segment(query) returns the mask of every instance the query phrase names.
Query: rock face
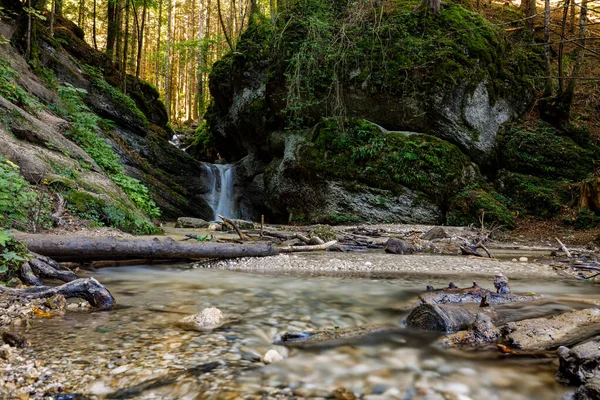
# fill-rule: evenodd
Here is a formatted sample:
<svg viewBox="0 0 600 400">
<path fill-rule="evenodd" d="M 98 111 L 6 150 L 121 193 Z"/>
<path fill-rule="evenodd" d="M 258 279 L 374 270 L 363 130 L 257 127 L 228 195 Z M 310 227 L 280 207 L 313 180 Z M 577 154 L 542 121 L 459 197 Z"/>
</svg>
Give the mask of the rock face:
<svg viewBox="0 0 600 400">
<path fill-rule="evenodd" d="M 210 190 L 206 185 L 207 180 L 204 164 L 169 144 L 170 130 L 167 126 L 166 109 L 158 100 L 158 93 L 149 85 L 132 77 L 127 78 L 128 91 L 133 101 L 124 96 L 110 84 L 120 82 L 121 74 L 104 54 L 91 48 L 82 40 L 83 32 L 73 23 L 59 16 L 55 22 L 55 37 L 63 41 L 62 47 L 54 47 L 42 37 L 37 40 L 41 66 L 54 71 L 59 85 L 67 84 L 87 90 L 86 103 L 92 110 L 103 118 L 114 123 L 114 128 L 106 133 L 105 139 L 120 157 L 128 175 L 140 180 L 151 192 L 164 217 L 173 217 L 184 215 L 209 219 L 213 212 L 202 195 Z M 5 119 L 7 123 L 0 126 L 0 141 L 5 144 L 0 150 L 0 154 L 19 165 L 29 182 L 42 182 L 46 177 L 50 180 L 58 179 L 56 169 L 81 171 L 75 184 L 94 196 L 118 196 L 124 203 L 128 201 L 122 190 L 109 180 L 101 170 L 85 152 L 64 135 L 69 128 L 68 123 L 47 112 L 28 113 L 0 97 L 0 113 L 15 117 Z M 20 74 L 19 85 L 44 104 L 58 104 L 58 97 L 55 93 L 46 89 L 40 79 L 28 70 L 28 65 L 17 52 L 9 46 L 2 46 L 0 56 L 9 59 Z M 0 22 L 3 32 L 14 33 L 5 22 Z M 78 168 L 80 164 L 91 165 L 90 170 Z M 89 72 L 85 65 L 97 67 Z"/>
<path fill-rule="evenodd" d="M 253 218 L 264 213 L 276 220 L 294 219 L 304 222 L 411 222 L 436 224 L 445 221 L 450 201 L 446 193 L 439 196 L 426 188 L 418 176 L 403 178 L 409 168 L 420 168 L 439 175 L 449 168 L 445 162 L 432 162 L 431 168 L 422 164 L 451 153 L 453 159 L 466 159 L 486 168 L 496 163 L 496 137 L 503 126 L 521 115 L 533 99 L 532 92 L 512 72 L 500 81 L 496 73 L 479 67 L 483 58 L 503 71 L 513 71 L 506 49 L 491 26 L 468 11 L 453 5 L 452 12 L 474 21 L 482 29 L 473 36 L 465 36 L 447 45 L 457 51 L 441 58 L 422 49 L 402 48 L 404 42 L 390 27 L 390 43 L 383 44 L 386 61 L 375 66 L 369 59 L 369 45 L 352 61 L 353 69 L 340 71 L 327 63 L 329 46 L 311 46 L 308 23 L 308 11 L 288 10 L 297 18 L 288 26 L 285 15 L 274 29 L 290 40 L 282 40 L 284 49 L 271 43 L 272 37 L 259 27 L 250 26 L 240 42 L 236 53 L 228 55 L 215 64 L 210 80 L 210 91 L 214 98 L 206 117 L 210 133 L 219 151 L 230 161 L 241 160 L 236 187 L 244 218 Z M 345 160 L 346 165 L 329 165 L 334 171 L 319 170 L 314 164 L 327 164 L 335 150 L 321 150 L 345 132 L 341 125 L 328 141 L 320 142 L 319 135 L 325 116 L 336 116 L 336 107 L 344 110 L 340 115 L 362 121 L 367 121 L 380 128 L 380 133 L 394 138 L 343 144 L 354 151 Z M 405 26 L 395 18 L 414 18 L 415 30 L 404 32 L 419 40 L 430 33 L 415 14 L 383 13 L 381 24 L 388 26 Z M 482 180 L 475 166 L 462 165 L 462 182 L 447 182 L 455 194 L 467 186 Z M 426 59 L 430 56 L 436 68 L 403 66 L 403 54 L 413 51 Z M 366 17 L 364 29 L 353 30 L 351 40 L 361 46 L 372 37 L 371 21 Z M 290 71 L 305 69 L 295 64 L 301 55 L 319 62 L 306 68 L 307 76 L 292 80 Z M 334 1 L 331 12 L 338 18 L 328 22 L 335 28 L 351 11 Z M 439 29 L 449 29 L 455 21 L 442 11 Z M 311 57 L 303 53 L 304 46 L 320 53 Z M 393 185 L 374 182 L 378 173 L 381 181 L 395 180 Z M 429 148 L 423 143 L 432 141 L 431 137 L 441 139 Z M 314 90 L 314 99 L 304 99 L 304 94 Z M 338 86 L 321 89 L 329 82 L 338 82 Z M 485 42 L 486 54 L 481 54 L 479 45 Z M 314 82 L 310 71 L 320 71 Z M 396 156 L 385 159 L 376 152 Z M 390 73 L 400 68 L 405 74 Z M 423 149 L 427 155 L 414 155 Z M 343 176 L 341 169 L 352 170 Z M 461 156 L 456 155 L 452 147 L 457 148 Z M 524 63 L 522 72 L 531 66 Z"/>
</svg>

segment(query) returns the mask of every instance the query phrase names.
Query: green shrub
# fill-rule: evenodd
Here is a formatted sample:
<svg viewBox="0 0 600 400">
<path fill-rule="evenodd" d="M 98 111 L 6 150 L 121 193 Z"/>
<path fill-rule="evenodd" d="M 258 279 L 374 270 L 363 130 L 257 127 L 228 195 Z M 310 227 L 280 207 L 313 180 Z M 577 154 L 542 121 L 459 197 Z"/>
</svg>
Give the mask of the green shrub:
<svg viewBox="0 0 600 400">
<path fill-rule="evenodd" d="M 600 222 L 600 216 L 598 216 L 591 210 L 584 208 L 577 211 L 576 219 L 573 222 L 575 229 L 580 230 L 596 228 Z"/>
<path fill-rule="evenodd" d="M 23 262 L 27 260 L 29 252 L 25 245 L 14 238 L 11 232 L 7 231 L 0 231 L 0 282 L 2 284 L 11 278 L 17 276 Z"/>
<path fill-rule="evenodd" d="M 27 230 L 33 231 L 50 226 L 51 220 L 51 214 L 50 210 L 51 204 L 49 197 L 43 190 L 38 190 L 23 179 L 19 172 L 19 167 L 6 159 L 0 157 L 0 228 L 10 228 L 14 227 Z"/>
<path fill-rule="evenodd" d="M 490 190 L 486 190 L 478 185 L 472 185 L 462 190 L 451 200 L 447 216 L 447 223 L 450 225 L 480 225 L 479 218 L 483 215 L 485 224 L 498 223 L 507 228 L 513 228 L 515 223 L 515 215 L 507 207 L 508 202 L 506 198 Z"/>
<path fill-rule="evenodd" d="M 7 58 L 0 57 L 0 95 L 19 107 L 35 110 L 41 108 L 41 104 L 27 92 L 19 86 L 18 81 L 19 74 L 12 66 L 11 62 Z"/>
</svg>

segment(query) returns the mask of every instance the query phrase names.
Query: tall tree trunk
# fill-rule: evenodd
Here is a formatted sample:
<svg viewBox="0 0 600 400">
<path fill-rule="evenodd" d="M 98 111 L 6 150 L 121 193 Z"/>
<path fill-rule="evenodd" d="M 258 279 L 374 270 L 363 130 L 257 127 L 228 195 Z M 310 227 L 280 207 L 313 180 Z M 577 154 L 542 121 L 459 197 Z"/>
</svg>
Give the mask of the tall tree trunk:
<svg viewBox="0 0 600 400">
<path fill-rule="evenodd" d="M 79 1 L 78 20 L 78 26 L 83 29 L 84 19 L 85 19 L 84 15 L 85 9 L 84 11 L 85 5 L 85 0 L 81 0 Z"/>
<path fill-rule="evenodd" d="M 145 24 L 146 15 L 147 9 L 147 0 L 143 0 L 143 7 L 141 21 L 141 25 L 138 34 L 138 48 L 137 52 L 136 73 L 136 78 L 139 78 L 142 59 L 143 39 Z"/>
<path fill-rule="evenodd" d="M 276 20 L 276 13 L 275 4 L 275 0 L 269 0 L 270 11 L 270 15 L 271 23 L 273 23 L 274 24 Z"/>
<path fill-rule="evenodd" d="M 97 42 L 96 35 L 97 37 L 96 26 L 96 14 L 97 4 L 97 0 L 93 0 L 93 33 L 92 31 L 93 38 L 94 49 L 98 50 Z"/>
<path fill-rule="evenodd" d="M 521 5 L 521 9 L 524 13 L 527 19 L 527 25 L 532 33 L 534 30 L 534 22 L 536 11 L 536 0 L 522 0 Z"/>
<path fill-rule="evenodd" d="M 55 0 L 53 4 L 53 6 L 54 14 L 58 16 L 63 16 L 63 1 L 65 0 Z"/>
<path fill-rule="evenodd" d="M 29 60 L 31 59 L 32 33 L 32 27 L 33 23 L 32 18 L 32 1 L 28 0 L 28 8 L 29 6 L 28 19 L 27 31 L 26 42 L 26 59 Z"/>
<path fill-rule="evenodd" d="M 50 36 L 53 37 L 54 35 L 54 26 L 55 16 L 56 4 L 56 0 L 52 0 L 50 26 Z"/>
<path fill-rule="evenodd" d="M 570 0 L 565 0 L 565 3 L 563 11 L 561 30 L 560 40 L 558 52 L 558 77 L 559 91 L 558 89 L 559 96 L 562 95 L 564 88 L 563 77 L 564 79 L 563 60 L 564 45 L 565 37 L 565 33 L 569 8 L 573 11 L 575 7 L 572 4 L 570 7 Z"/>
<path fill-rule="evenodd" d="M 158 22 L 157 37 L 156 45 L 155 64 L 155 85 L 158 89 L 159 85 L 160 69 L 160 55 L 161 41 L 162 19 L 162 15 L 163 1 L 159 0 L 159 6 L 158 4 L 159 10 Z"/>
<path fill-rule="evenodd" d="M 194 119 L 199 119 L 203 115 L 204 109 L 204 94 L 203 87 L 204 85 L 203 74 L 205 50 L 204 38 L 205 20 L 206 10 L 209 4 L 209 1 L 206 7 L 203 6 L 203 0 L 200 0 L 199 23 L 199 31 L 198 35 L 199 41 L 198 55 L 197 70 L 197 84 L 196 103 L 194 109 Z"/>
<path fill-rule="evenodd" d="M 107 0 L 107 29 L 106 50 L 106 54 L 115 62 L 115 44 L 118 34 L 119 29 L 118 20 L 118 0 Z"/>
<path fill-rule="evenodd" d="M 125 94 L 127 90 L 127 65 L 128 53 L 129 31 L 129 0 L 125 0 L 125 24 L 123 53 L 122 66 L 122 78 L 121 89 Z"/>
<path fill-rule="evenodd" d="M 224 23 L 221 8 L 221 0 L 217 0 L 217 2 L 218 14 L 222 30 L 228 45 L 231 51 L 235 51 L 233 46 Z"/>
<path fill-rule="evenodd" d="M 544 48 L 545 72 L 546 75 L 544 92 L 544 96 L 550 96 L 552 93 L 552 83 L 550 55 L 550 0 L 545 0 L 544 19 L 544 39 L 545 43 Z"/>
<path fill-rule="evenodd" d="M 570 115 L 570 108 L 572 104 L 574 96 L 577 80 L 579 76 L 585 53 L 587 22 L 587 8 L 588 0 L 582 0 L 581 5 L 578 42 L 577 56 L 575 62 L 569 82 L 562 98 L 562 103 L 566 118 Z"/>
<path fill-rule="evenodd" d="M 171 30 L 172 8 L 172 0 L 168 0 L 168 22 L 167 27 L 168 31 L 167 33 L 166 56 L 166 61 L 165 84 L 165 104 L 169 118 L 170 120 L 171 114 L 171 96 L 170 73 L 170 59 L 171 37 Z"/>
<path fill-rule="evenodd" d="M 124 9 L 124 0 L 115 0 L 117 3 L 117 30 L 115 52 L 115 63 L 122 67 L 123 40 L 123 31 L 124 23 L 123 19 Z"/>
<path fill-rule="evenodd" d="M 573 33 L 575 32 L 576 18 L 576 0 L 572 0 L 572 4 L 570 14 L 570 32 Z"/>
</svg>

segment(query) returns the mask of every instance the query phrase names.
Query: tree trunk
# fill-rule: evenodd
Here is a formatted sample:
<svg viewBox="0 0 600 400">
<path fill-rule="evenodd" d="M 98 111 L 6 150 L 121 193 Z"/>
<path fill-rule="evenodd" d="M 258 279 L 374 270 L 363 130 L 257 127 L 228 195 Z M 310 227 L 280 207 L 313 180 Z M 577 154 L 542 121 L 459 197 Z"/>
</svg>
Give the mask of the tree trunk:
<svg viewBox="0 0 600 400">
<path fill-rule="evenodd" d="M 147 0 L 143 0 L 143 7 L 141 20 L 141 24 L 140 28 L 138 32 L 138 43 L 136 67 L 136 78 L 139 78 L 140 74 L 140 70 L 142 61 L 143 37 L 144 33 L 145 23 L 147 8 Z"/>
<path fill-rule="evenodd" d="M 231 51 L 235 51 L 231 41 L 224 23 L 222 14 L 221 9 L 221 0 L 217 0 L 218 15 L 222 30 L 225 37 L 227 43 Z"/>
<path fill-rule="evenodd" d="M 536 0 L 522 0 L 521 5 L 521 9 L 524 13 L 527 19 L 527 24 L 531 32 L 535 31 L 534 30 L 534 17 L 537 11 L 536 8 Z"/>
<path fill-rule="evenodd" d="M 106 50 L 106 54 L 115 62 L 115 44 L 118 34 L 119 29 L 118 20 L 118 0 L 107 0 L 107 29 Z"/>
<path fill-rule="evenodd" d="M 558 77 L 559 91 L 558 89 L 559 97 L 563 92 L 564 88 L 563 77 L 564 79 L 563 60 L 564 45 L 565 37 L 565 33 L 569 9 L 569 5 L 572 13 L 575 7 L 572 4 L 570 7 L 570 0 L 565 0 L 562 19 L 560 40 L 558 54 Z"/>
<path fill-rule="evenodd" d="M 162 12 L 163 4 L 162 0 L 159 0 L 158 6 L 159 10 L 158 20 L 157 27 L 157 36 L 155 56 L 155 85 L 158 89 L 159 86 L 160 68 L 160 55 L 161 41 L 162 19 Z"/>
<path fill-rule="evenodd" d="M 128 50 L 129 28 L 129 0 L 125 0 L 125 24 L 123 53 L 122 66 L 122 76 L 121 89 L 124 94 L 127 90 L 127 68 Z"/>
<path fill-rule="evenodd" d="M 580 27 L 579 31 L 577 55 L 573 68 L 569 82 L 564 92 L 560 96 L 559 100 L 560 104 L 560 110 L 564 119 L 568 120 L 570 116 L 570 110 L 573 100 L 576 86 L 585 53 L 586 40 L 587 14 L 587 0 L 582 0 L 581 4 L 580 19 Z"/>
<path fill-rule="evenodd" d="M 546 75 L 544 92 L 544 96 L 550 96 L 552 93 L 552 76 L 550 57 L 550 0 L 545 0 L 544 17 L 544 43 L 545 41 L 544 50 L 545 72 Z"/>
<path fill-rule="evenodd" d="M 167 33 L 166 56 L 165 84 L 165 105 L 168 115 L 170 121 L 171 118 L 171 101 L 170 62 L 171 35 L 172 6 L 172 0 L 168 0 L 168 20 L 167 27 L 168 31 Z"/>
<path fill-rule="evenodd" d="M 85 27 L 83 27 L 85 16 L 84 17 L 85 5 L 85 0 L 81 0 L 79 1 L 78 20 L 78 26 L 83 29 Z"/>
<path fill-rule="evenodd" d="M 53 6 L 54 14 L 58 16 L 63 16 L 63 1 L 65 0 L 55 0 L 53 4 Z"/>
<path fill-rule="evenodd" d="M 94 48 L 97 50 L 98 50 L 97 42 L 96 35 L 97 37 L 96 26 L 96 22 L 97 14 L 96 16 L 97 4 L 97 0 L 93 0 L 93 29 L 92 31 Z"/>
<path fill-rule="evenodd" d="M 163 240 L 139 238 L 118 240 L 110 237 L 102 238 L 89 238 L 77 236 L 34 235 L 16 234 L 17 239 L 23 241 L 32 252 L 36 252 L 59 261 L 73 261 L 77 262 L 107 260 L 148 259 L 146 260 L 175 259 L 230 258 L 267 256 L 277 254 L 279 250 L 269 245 L 246 245 L 176 242 L 169 238 Z"/>
</svg>

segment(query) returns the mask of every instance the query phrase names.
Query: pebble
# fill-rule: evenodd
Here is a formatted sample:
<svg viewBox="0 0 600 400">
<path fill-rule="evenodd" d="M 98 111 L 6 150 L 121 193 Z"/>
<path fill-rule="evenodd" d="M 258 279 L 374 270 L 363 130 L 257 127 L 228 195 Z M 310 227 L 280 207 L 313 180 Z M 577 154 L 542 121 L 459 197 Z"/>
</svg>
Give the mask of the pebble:
<svg viewBox="0 0 600 400">
<path fill-rule="evenodd" d="M 528 258 L 523 256 L 524 257 L 521 257 L 519 258 L 519 262 L 528 262 Z"/>
<path fill-rule="evenodd" d="M 284 358 L 277 350 L 271 349 L 264 355 L 262 359 L 263 363 L 268 364 L 279 362 L 284 360 Z"/>
</svg>

